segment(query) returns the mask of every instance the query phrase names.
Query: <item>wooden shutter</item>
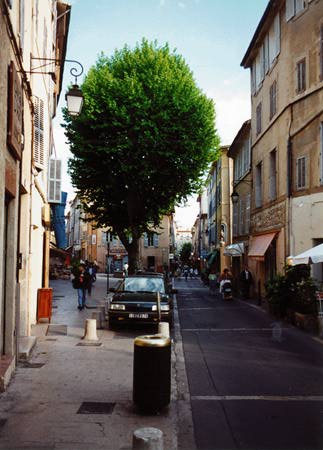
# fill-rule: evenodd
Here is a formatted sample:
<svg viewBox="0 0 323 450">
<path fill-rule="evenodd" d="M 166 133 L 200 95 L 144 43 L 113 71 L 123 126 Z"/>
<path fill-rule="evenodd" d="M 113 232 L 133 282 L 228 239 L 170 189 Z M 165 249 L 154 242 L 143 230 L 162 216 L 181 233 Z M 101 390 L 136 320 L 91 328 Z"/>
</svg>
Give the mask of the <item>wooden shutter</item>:
<svg viewBox="0 0 323 450">
<path fill-rule="evenodd" d="M 250 220 L 251 202 L 251 195 L 249 192 L 246 197 L 245 210 L 245 234 L 249 234 L 250 226 Z"/>
<path fill-rule="evenodd" d="M 233 235 L 234 237 L 238 235 L 238 204 L 236 203 L 237 204 L 233 204 L 233 231 L 232 229 Z"/>
<path fill-rule="evenodd" d="M 158 247 L 159 245 L 159 235 L 156 233 L 154 233 L 153 236 L 153 243 L 154 247 Z"/>
<path fill-rule="evenodd" d="M 307 157 L 303 156 L 305 157 L 298 158 L 297 161 L 297 178 L 298 188 L 301 189 L 306 188 L 307 184 Z"/>
<path fill-rule="evenodd" d="M 44 103 L 42 99 L 35 97 L 34 102 L 35 113 L 34 124 L 34 160 L 35 164 L 39 169 L 43 169 L 45 164 L 44 149 Z"/>
<path fill-rule="evenodd" d="M 148 247 L 148 234 L 146 233 L 144 233 L 143 238 L 144 243 L 144 247 Z"/>
<path fill-rule="evenodd" d="M 286 21 L 289 21 L 294 15 L 294 0 L 286 0 Z"/>
<path fill-rule="evenodd" d="M 61 203 L 61 192 L 62 172 L 61 168 L 62 164 L 62 161 L 57 159 L 49 159 L 49 178 L 48 201 L 50 203 Z"/>
<path fill-rule="evenodd" d="M 321 122 L 320 127 L 320 185 L 323 185 L 323 122 Z"/>
<path fill-rule="evenodd" d="M 295 12 L 296 14 L 304 9 L 305 5 L 305 4 L 304 0 L 296 0 L 295 3 Z"/>
</svg>

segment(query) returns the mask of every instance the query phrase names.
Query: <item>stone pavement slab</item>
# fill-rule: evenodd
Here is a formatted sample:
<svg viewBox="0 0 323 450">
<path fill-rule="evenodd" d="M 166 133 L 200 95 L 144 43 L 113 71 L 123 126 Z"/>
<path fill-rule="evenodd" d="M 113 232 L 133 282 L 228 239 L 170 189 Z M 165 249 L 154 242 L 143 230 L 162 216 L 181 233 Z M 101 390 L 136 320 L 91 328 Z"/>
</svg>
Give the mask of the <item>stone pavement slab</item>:
<svg viewBox="0 0 323 450">
<path fill-rule="evenodd" d="M 33 327 L 33 335 L 37 337 L 37 343 L 28 365 L 19 364 L 13 379 L 7 391 L 0 396 L 0 449 L 93 450 L 131 448 L 132 435 L 135 430 L 142 427 L 156 427 L 164 432 L 164 450 L 189 449 L 192 447 L 180 447 L 178 440 L 178 429 L 180 422 L 184 427 L 184 432 L 189 438 L 192 433 L 189 400 L 185 390 L 185 379 L 183 355 L 180 362 L 181 370 L 177 371 L 176 356 L 179 348 L 178 344 L 173 346 L 172 359 L 172 385 L 170 406 L 157 415 L 141 415 L 136 412 L 132 400 L 133 362 L 133 339 L 140 334 L 145 334 L 147 330 L 120 330 L 116 332 L 108 329 L 96 330 L 101 347 L 79 346 L 83 336 L 85 319 L 90 318 L 94 309 L 77 310 L 77 294 L 72 288 L 70 281 L 56 280 L 52 282 L 54 309 L 50 327 L 52 331 L 48 334 L 48 324 L 41 323 Z M 106 297 L 106 278 L 98 277 L 88 301 L 89 306 L 104 304 Z M 110 403 L 114 405 L 107 414 L 78 414 L 80 408 L 84 402 Z M 59 326 L 56 335 L 54 325 Z M 110 285 L 115 281 L 111 278 Z M 180 411 L 184 414 L 178 417 Z"/>
</svg>

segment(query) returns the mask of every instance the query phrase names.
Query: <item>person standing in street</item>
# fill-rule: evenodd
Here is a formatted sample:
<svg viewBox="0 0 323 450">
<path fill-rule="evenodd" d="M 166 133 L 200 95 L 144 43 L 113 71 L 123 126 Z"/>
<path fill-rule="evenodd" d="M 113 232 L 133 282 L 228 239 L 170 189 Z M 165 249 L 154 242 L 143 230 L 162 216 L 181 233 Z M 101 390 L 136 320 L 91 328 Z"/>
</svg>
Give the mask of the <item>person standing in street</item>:
<svg viewBox="0 0 323 450">
<path fill-rule="evenodd" d="M 250 287 L 253 282 L 252 274 L 249 270 L 247 265 L 245 265 L 244 269 L 240 274 L 240 284 L 242 295 L 244 299 L 249 299 L 250 297 Z"/>
<path fill-rule="evenodd" d="M 77 289 L 78 297 L 78 308 L 79 310 L 83 310 L 86 305 L 86 292 L 91 282 L 90 277 L 91 279 L 91 277 L 88 271 L 86 271 L 86 266 L 82 262 L 74 272 L 73 274 L 75 278 L 72 281 L 74 290 L 75 289 Z"/>
</svg>

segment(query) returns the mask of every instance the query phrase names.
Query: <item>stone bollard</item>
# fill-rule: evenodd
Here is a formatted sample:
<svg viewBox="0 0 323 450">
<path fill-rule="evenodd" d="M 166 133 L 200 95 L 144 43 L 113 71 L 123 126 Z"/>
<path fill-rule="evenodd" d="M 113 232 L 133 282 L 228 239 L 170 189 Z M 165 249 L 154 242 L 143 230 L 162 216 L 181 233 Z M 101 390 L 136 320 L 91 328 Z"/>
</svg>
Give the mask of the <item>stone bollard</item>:
<svg viewBox="0 0 323 450">
<path fill-rule="evenodd" d="M 133 443 L 132 450 L 163 450 L 163 435 L 162 431 L 156 428 L 150 427 L 144 427 L 146 428 L 141 428 L 134 431 L 133 436 Z"/>
<path fill-rule="evenodd" d="M 98 341 L 97 333 L 96 331 L 97 329 L 96 324 L 96 320 L 94 319 L 86 319 L 85 324 L 85 331 L 84 336 L 82 339 L 89 341 Z"/>
<path fill-rule="evenodd" d="M 159 334 L 165 337 L 170 337 L 170 332 L 169 323 L 167 322 L 159 322 L 158 325 L 158 334 Z"/>
<path fill-rule="evenodd" d="M 96 320 L 97 325 L 97 329 L 103 329 L 104 327 L 103 322 L 103 318 L 102 311 L 94 311 L 96 312 L 92 312 L 92 314 L 91 318 Z"/>
</svg>

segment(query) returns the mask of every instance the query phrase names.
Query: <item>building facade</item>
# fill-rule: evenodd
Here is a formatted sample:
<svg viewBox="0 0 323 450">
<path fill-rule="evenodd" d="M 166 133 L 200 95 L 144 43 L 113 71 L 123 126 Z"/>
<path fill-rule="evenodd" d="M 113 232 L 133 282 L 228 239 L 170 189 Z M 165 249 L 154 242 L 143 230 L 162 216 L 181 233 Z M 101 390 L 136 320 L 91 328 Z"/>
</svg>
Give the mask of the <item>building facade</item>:
<svg viewBox="0 0 323 450">
<path fill-rule="evenodd" d="M 209 175 L 209 181 L 207 187 L 208 211 L 207 215 L 208 227 L 208 242 L 209 246 L 208 261 L 208 266 L 213 268 L 216 272 L 220 272 L 225 268 L 231 267 L 231 261 L 230 257 L 224 254 L 224 250 L 225 246 L 231 243 L 231 206 L 230 197 L 232 190 L 232 175 L 233 161 L 228 156 L 228 146 L 222 146 L 220 149 L 220 156 L 212 165 Z"/>
<path fill-rule="evenodd" d="M 233 161 L 233 190 L 231 194 L 232 208 L 232 243 L 226 246 L 224 250 L 224 254 L 231 257 L 231 265 L 234 278 L 237 279 L 245 263 L 247 265 L 249 244 L 250 220 L 250 214 L 252 187 L 251 160 L 250 119 L 243 124 L 229 148 L 228 155 Z"/>
<path fill-rule="evenodd" d="M 120 239 L 109 229 L 96 228 L 94 223 L 87 220 L 82 210 L 80 202 L 77 195 L 70 204 L 70 208 L 67 218 L 67 223 L 66 228 L 68 245 L 72 258 L 85 261 L 94 262 L 98 265 L 98 271 L 103 273 L 107 272 L 122 271 L 126 263 L 128 263 L 128 254 Z M 174 255 L 174 227 L 173 215 L 171 214 L 163 217 L 161 224 L 154 232 L 144 234 L 140 240 L 139 249 L 139 257 L 141 268 L 162 272 L 170 263 L 170 256 Z"/>
<path fill-rule="evenodd" d="M 1 389 L 5 388 L 19 355 L 19 342 L 30 339 L 31 325 L 36 322 L 37 306 L 37 297 L 39 289 L 48 286 L 49 270 L 50 211 L 47 194 L 48 180 L 48 166 L 53 147 L 52 130 L 52 122 L 60 94 L 69 22 L 70 7 L 62 2 L 54 0 L 33 1 L 27 2 L 16 0 L 0 0 L 0 7 L 0 143 L 0 249 L 1 254 L 0 263 L 0 321 Z"/>
<path fill-rule="evenodd" d="M 323 58 L 323 1 L 271 0 L 268 5 L 254 35 L 241 64 L 251 70 L 251 91 L 252 111 L 251 126 L 253 190 L 252 194 L 249 257 L 249 262 L 262 291 L 265 282 L 278 272 L 284 272 L 287 257 L 307 249 L 322 241 L 322 229 L 319 218 L 323 216 L 322 140 Z"/>
</svg>

